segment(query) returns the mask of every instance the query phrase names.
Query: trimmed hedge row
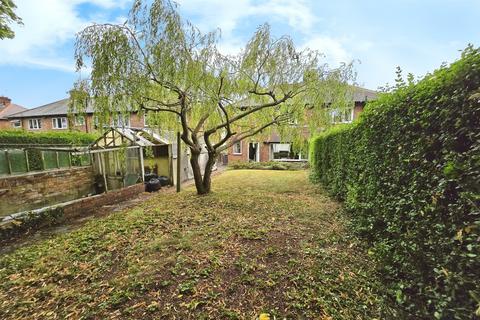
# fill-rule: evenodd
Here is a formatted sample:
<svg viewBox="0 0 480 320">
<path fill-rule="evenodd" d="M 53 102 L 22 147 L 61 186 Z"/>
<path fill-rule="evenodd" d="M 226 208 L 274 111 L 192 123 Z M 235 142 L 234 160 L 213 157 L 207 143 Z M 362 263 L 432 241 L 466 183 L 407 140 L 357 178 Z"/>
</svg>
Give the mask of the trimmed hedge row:
<svg viewBox="0 0 480 320">
<path fill-rule="evenodd" d="M 308 168 L 308 163 L 302 162 L 282 162 L 278 161 L 258 162 L 244 162 L 240 161 L 238 162 L 234 162 L 228 165 L 228 168 L 237 170 L 240 169 L 268 170 L 302 170 Z"/>
<path fill-rule="evenodd" d="M 350 125 L 334 128 L 311 141 L 312 177 L 321 183 L 335 196 L 345 202 L 345 207 L 352 215 L 354 228 L 369 239 L 372 245 L 371 253 L 377 258 L 391 295 L 410 318 L 465 319 L 476 319 L 480 317 L 480 50 L 468 46 L 459 60 L 449 66 L 443 66 L 417 83 L 406 84 L 370 103 L 358 121 Z"/>
<path fill-rule="evenodd" d="M 20 130 L 0 130 L 0 148 L 10 144 L 30 144 L 34 145 L 37 144 L 60 145 L 86 145 L 91 143 L 98 137 L 94 135 L 80 132 L 39 132 L 37 133 Z"/>
<path fill-rule="evenodd" d="M 39 132 L 37 133 L 20 130 L 2 130 L 0 133 L 0 148 L 9 149 L 15 148 L 15 144 L 20 146 L 18 148 L 29 146 L 63 146 L 67 145 L 74 146 L 80 146 L 87 145 L 93 142 L 97 137 L 96 135 L 92 134 L 77 132 Z M 42 164 L 41 153 L 39 150 L 28 150 L 28 156 L 30 171 L 36 171 L 45 169 Z M 86 160 L 81 156 L 76 156 L 72 158 L 72 165 L 82 165 Z M 61 156 L 63 160 L 66 156 Z"/>
</svg>

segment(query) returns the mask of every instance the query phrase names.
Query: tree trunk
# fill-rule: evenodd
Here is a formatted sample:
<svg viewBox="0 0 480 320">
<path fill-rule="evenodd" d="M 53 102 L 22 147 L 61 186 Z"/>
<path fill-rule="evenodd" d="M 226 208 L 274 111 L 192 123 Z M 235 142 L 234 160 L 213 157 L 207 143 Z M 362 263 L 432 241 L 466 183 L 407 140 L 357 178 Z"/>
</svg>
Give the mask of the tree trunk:
<svg viewBox="0 0 480 320">
<path fill-rule="evenodd" d="M 200 166 L 199 159 L 200 153 L 196 151 L 192 150 L 191 151 L 191 155 L 190 162 L 192 167 L 195 183 L 196 188 L 197 190 L 197 194 L 201 195 L 204 194 L 208 193 L 209 190 L 207 191 L 204 189 L 203 180 L 201 172 L 201 168 Z"/>
<path fill-rule="evenodd" d="M 207 194 L 211 191 L 211 176 L 212 172 L 216 159 L 217 154 L 214 152 L 209 152 L 207 162 L 204 171 L 203 176 L 201 172 L 201 167 L 199 162 L 200 158 L 200 153 L 191 150 L 191 156 L 190 161 L 192 168 L 196 187 L 198 195 L 202 195 Z"/>
<path fill-rule="evenodd" d="M 216 161 L 217 154 L 214 152 L 209 152 L 208 155 L 208 159 L 206 164 L 204 173 L 203 178 L 203 187 L 206 192 L 204 193 L 209 193 L 211 190 L 211 176 L 214 165 Z"/>
</svg>

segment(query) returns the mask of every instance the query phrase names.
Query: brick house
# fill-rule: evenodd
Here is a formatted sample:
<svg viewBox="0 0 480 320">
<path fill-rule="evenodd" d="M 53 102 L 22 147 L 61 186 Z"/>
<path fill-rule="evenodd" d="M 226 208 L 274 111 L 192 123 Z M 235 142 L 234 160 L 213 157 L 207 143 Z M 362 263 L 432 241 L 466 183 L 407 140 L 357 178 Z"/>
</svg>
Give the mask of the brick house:
<svg viewBox="0 0 480 320">
<path fill-rule="evenodd" d="M 98 129 L 96 123 L 94 113 L 91 107 L 87 108 L 84 115 L 78 115 L 68 116 L 68 106 L 69 100 L 68 98 L 31 109 L 27 109 L 23 111 L 9 115 L 8 120 L 13 123 L 14 122 L 18 124 L 17 128 L 22 128 L 28 131 L 46 131 L 69 130 L 88 132 L 92 132 Z M 112 121 L 112 125 L 122 127 L 136 127 L 141 128 L 145 127 L 144 117 L 136 113 L 132 113 L 128 116 L 118 114 Z"/>
<path fill-rule="evenodd" d="M 262 162 L 271 161 L 298 161 L 307 160 L 308 154 L 297 154 L 292 152 L 291 145 L 288 141 L 283 141 L 279 135 L 274 133 L 269 137 L 267 141 L 257 141 L 253 139 L 248 139 L 237 142 L 228 149 L 227 158 L 227 162 L 246 161 Z M 364 107 L 367 101 L 376 99 L 377 95 L 376 91 L 358 87 L 354 87 L 352 108 L 343 114 L 332 112 L 332 121 L 336 123 L 349 123 L 358 118 Z"/>
<path fill-rule="evenodd" d="M 11 99 L 8 99 L 10 98 L 4 96 L 0 96 L 0 130 L 5 129 L 15 128 L 19 125 L 19 121 L 11 121 L 7 118 L 11 115 L 22 111 L 27 110 L 27 109 L 19 105 L 11 103 Z"/>
</svg>

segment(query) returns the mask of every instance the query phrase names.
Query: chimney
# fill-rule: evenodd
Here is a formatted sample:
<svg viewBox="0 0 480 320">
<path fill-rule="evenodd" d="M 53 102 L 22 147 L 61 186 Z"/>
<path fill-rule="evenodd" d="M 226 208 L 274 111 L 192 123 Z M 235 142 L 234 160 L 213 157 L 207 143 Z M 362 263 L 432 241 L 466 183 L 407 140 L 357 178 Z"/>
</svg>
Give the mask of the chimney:
<svg viewBox="0 0 480 320">
<path fill-rule="evenodd" d="M 11 99 L 7 97 L 3 96 L 0 96 L 0 108 L 6 107 L 7 106 L 11 103 Z"/>
</svg>

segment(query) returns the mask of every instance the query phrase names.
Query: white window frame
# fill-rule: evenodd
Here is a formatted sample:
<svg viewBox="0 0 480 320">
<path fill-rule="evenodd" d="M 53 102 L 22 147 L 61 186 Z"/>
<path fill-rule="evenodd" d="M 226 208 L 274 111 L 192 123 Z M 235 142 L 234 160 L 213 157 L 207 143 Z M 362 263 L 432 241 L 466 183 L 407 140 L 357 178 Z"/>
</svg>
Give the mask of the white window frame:
<svg viewBox="0 0 480 320">
<path fill-rule="evenodd" d="M 74 118 L 75 124 L 75 126 L 84 126 L 86 122 L 85 116 L 80 115 L 76 115 Z M 78 120 L 82 119 L 81 120 L 81 121 Z"/>
<path fill-rule="evenodd" d="M 232 150 L 232 154 L 237 155 L 241 155 L 243 151 L 242 141 L 238 141 L 236 142 L 232 145 L 233 149 Z M 235 147 L 236 146 L 239 145 L 239 150 L 241 151 L 237 152 Z"/>
<path fill-rule="evenodd" d="M 345 123 L 349 123 L 353 122 L 354 114 L 354 107 L 352 107 L 350 113 L 350 119 L 347 120 L 345 116 L 347 111 L 348 110 L 343 110 L 334 109 L 330 110 L 330 114 L 332 122 L 332 123 L 337 124 Z M 340 119 L 340 121 L 336 121 L 335 119 L 336 115 L 338 112 L 342 112 Z"/>
<path fill-rule="evenodd" d="M 143 123 L 144 121 L 143 126 L 145 127 L 149 127 L 147 120 L 147 113 L 146 111 L 143 115 Z"/>
<path fill-rule="evenodd" d="M 18 128 L 22 128 L 22 120 L 11 120 L 10 123 L 11 121 L 11 125 L 12 127 L 17 129 Z"/>
<path fill-rule="evenodd" d="M 37 118 L 33 118 L 28 120 L 29 128 L 31 130 L 37 130 L 41 129 L 41 119 Z"/>
<path fill-rule="evenodd" d="M 52 118 L 52 129 L 61 130 L 67 129 L 68 127 L 68 121 L 66 117 L 56 117 Z M 59 125 L 60 123 L 60 127 Z"/>
<path fill-rule="evenodd" d="M 113 123 L 112 123 L 114 127 L 125 128 L 130 128 L 130 114 L 125 115 L 123 114 L 117 114 L 113 119 Z M 125 119 L 127 123 L 125 125 Z"/>
</svg>

